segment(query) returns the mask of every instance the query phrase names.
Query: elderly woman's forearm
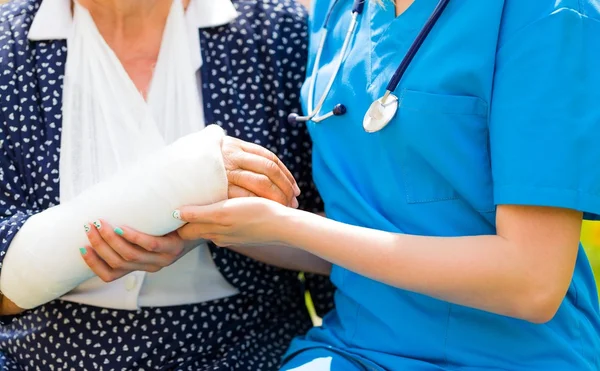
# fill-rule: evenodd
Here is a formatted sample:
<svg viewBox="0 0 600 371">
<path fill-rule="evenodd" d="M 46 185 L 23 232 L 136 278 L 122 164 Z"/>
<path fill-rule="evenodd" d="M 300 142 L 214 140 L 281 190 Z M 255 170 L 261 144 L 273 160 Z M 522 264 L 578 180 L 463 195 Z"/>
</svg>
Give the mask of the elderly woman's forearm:
<svg viewBox="0 0 600 371">
<path fill-rule="evenodd" d="M 2 292 L 19 307 L 29 309 L 60 297 L 95 275 L 81 257 L 79 249 L 89 244 L 83 225 L 102 217 L 119 225 L 125 225 L 152 235 L 163 235 L 180 227 L 182 223 L 169 216 L 174 203 L 210 203 L 227 198 L 227 181 L 221 155 L 221 140 L 224 134 L 221 129 L 214 127 L 206 129 L 168 147 L 164 151 L 142 161 L 132 170 L 120 172 L 115 177 L 94 186 L 68 202 L 46 210 L 29 218 L 12 242 L 4 259 L 0 284 Z"/>
</svg>

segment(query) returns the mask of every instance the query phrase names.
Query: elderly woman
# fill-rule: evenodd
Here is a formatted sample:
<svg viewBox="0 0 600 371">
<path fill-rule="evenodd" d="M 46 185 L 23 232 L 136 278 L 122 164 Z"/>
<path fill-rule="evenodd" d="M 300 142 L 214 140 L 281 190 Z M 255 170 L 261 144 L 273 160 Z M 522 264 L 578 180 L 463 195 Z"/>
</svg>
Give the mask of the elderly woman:
<svg viewBox="0 0 600 371">
<path fill-rule="evenodd" d="M 291 207 L 320 212 L 320 200 L 310 180 L 310 142 L 304 127 L 289 126 L 286 113 L 300 110 L 298 96 L 304 75 L 307 34 L 304 9 L 292 1 L 182 0 L 16 0 L 0 7 L 0 103 L 2 119 L 0 130 L 0 246 L 2 297 L 0 337 L 0 363 L 4 369 L 203 370 L 274 370 L 291 338 L 312 326 L 303 304 L 303 285 L 297 280 L 296 262 L 289 262 L 288 270 L 271 267 L 225 249 L 217 249 L 200 241 L 183 242 L 176 231 L 181 225 L 165 221 L 153 211 L 176 207 L 189 197 L 199 203 L 240 196 L 262 196 Z M 326 309 L 330 299 L 327 280 L 320 275 L 307 275 L 306 283 Z M 215 122 L 229 134 L 252 143 L 224 136 L 218 127 L 202 128 Z M 315 265 L 315 273 L 327 273 L 328 266 Z"/>
</svg>

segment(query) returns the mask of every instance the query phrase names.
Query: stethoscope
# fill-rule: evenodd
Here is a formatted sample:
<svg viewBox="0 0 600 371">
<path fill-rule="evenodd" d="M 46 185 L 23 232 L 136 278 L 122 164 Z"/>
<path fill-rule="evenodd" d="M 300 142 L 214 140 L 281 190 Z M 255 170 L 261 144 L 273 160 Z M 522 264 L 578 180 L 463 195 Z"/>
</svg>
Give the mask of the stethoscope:
<svg viewBox="0 0 600 371">
<path fill-rule="evenodd" d="M 366 112 L 363 121 L 363 127 L 366 132 L 376 132 L 384 128 L 394 117 L 398 109 L 399 99 L 393 94 L 413 59 L 432 29 L 438 21 L 450 0 L 440 0 L 433 12 L 419 33 L 390 80 L 382 97 L 374 101 Z M 308 93 L 308 115 L 303 116 L 293 113 L 288 115 L 288 123 L 293 124 L 310 121 L 317 123 L 333 116 L 342 116 L 347 112 L 346 105 L 337 103 L 331 111 L 323 115 L 319 114 L 328 95 L 344 60 L 351 40 L 354 34 L 358 20 L 364 9 L 365 2 L 370 0 L 354 0 L 351 12 L 352 18 L 342 46 L 340 54 L 333 73 L 330 78 L 323 93 L 313 111 L 313 107 L 316 78 L 317 73 L 320 67 L 320 60 L 327 36 L 329 19 L 339 0 L 335 0 L 326 16 L 323 26 L 323 35 L 320 41 L 311 75 L 311 80 Z"/>
</svg>

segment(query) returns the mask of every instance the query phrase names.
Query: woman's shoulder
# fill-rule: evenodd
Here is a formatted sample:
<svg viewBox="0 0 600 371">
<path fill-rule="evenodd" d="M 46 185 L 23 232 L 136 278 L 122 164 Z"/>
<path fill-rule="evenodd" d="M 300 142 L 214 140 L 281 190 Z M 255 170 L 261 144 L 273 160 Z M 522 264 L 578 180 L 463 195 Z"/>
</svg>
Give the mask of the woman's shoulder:
<svg viewBox="0 0 600 371">
<path fill-rule="evenodd" d="M 2 112 L 7 120 L 15 120 L 15 126 L 19 122 L 21 115 L 16 114 L 36 106 L 32 99 L 34 88 L 42 80 L 35 77 L 41 71 L 36 71 L 37 64 L 40 58 L 44 58 L 44 69 L 60 71 L 60 69 L 53 65 L 49 57 L 52 48 L 37 48 L 41 43 L 32 42 L 28 38 L 29 30 L 42 0 L 12 0 L 0 6 L 0 103 L 2 107 Z M 46 79 L 46 84 L 51 84 L 50 79 Z M 32 95 L 25 94 L 28 90 Z"/>
<path fill-rule="evenodd" d="M 268 14 L 285 14 L 287 13 L 295 15 L 302 12 L 301 16 L 306 16 L 306 9 L 302 6 L 300 2 L 296 0 L 231 0 L 234 5 L 239 8 L 245 6 L 249 6 Z"/>
<path fill-rule="evenodd" d="M 0 24 L 12 23 L 16 22 L 27 26 L 30 25 L 33 18 L 40 6 L 41 0 L 12 0 L 8 2 L 0 5 Z"/>
<path fill-rule="evenodd" d="M 35 15 L 42 0 L 13 0 L 1 5 L 0 6 L 0 66 L 4 72 L 2 76 L 6 76 L 8 67 L 14 67 L 13 62 L 17 55 L 26 56 L 28 48 L 28 41 L 27 36 Z"/>
<path fill-rule="evenodd" d="M 297 0 L 231 0 L 238 13 L 237 19 L 226 25 L 205 29 L 205 34 L 209 39 L 206 45 L 206 53 L 220 55 L 227 47 L 235 50 L 231 57 L 236 59 L 245 58 L 254 58 L 260 61 L 267 59 L 272 55 L 284 51 L 296 50 L 300 52 L 292 58 L 300 61 L 303 66 L 305 57 L 302 52 L 306 49 L 308 38 L 308 21 L 307 11 Z M 220 40 L 216 44 L 214 40 Z"/>
<path fill-rule="evenodd" d="M 240 15 L 240 19 L 245 19 L 252 22 L 253 26 L 265 29 L 270 28 L 278 28 L 283 24 L 291 22 L 295 22 L 306 23 L 308 18 L 307 11 L 298 1 L 294 0 L 232 0 Z"/>
</svg>

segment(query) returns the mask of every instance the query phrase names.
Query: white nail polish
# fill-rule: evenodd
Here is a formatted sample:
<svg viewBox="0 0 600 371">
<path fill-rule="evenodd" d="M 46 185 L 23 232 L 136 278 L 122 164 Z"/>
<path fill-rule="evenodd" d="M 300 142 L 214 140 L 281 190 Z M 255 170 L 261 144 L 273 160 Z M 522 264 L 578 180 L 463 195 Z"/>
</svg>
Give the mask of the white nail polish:
<svg viewBox="0 0 600 371">
<path fill-rule="evenodd" d="M 98 221 L 94 221 L 93 224 L 98 230 L 100 230 L 102 226 L 100 222 L 101 221 L 96 220 Z"/>
<path fill-rule="evenodd" d="M 181 212 L 179 210 L 175 210 L 174 212 L 173 210 L 172 217 L 176 219 L 181 220 Z"/>
</svg>

